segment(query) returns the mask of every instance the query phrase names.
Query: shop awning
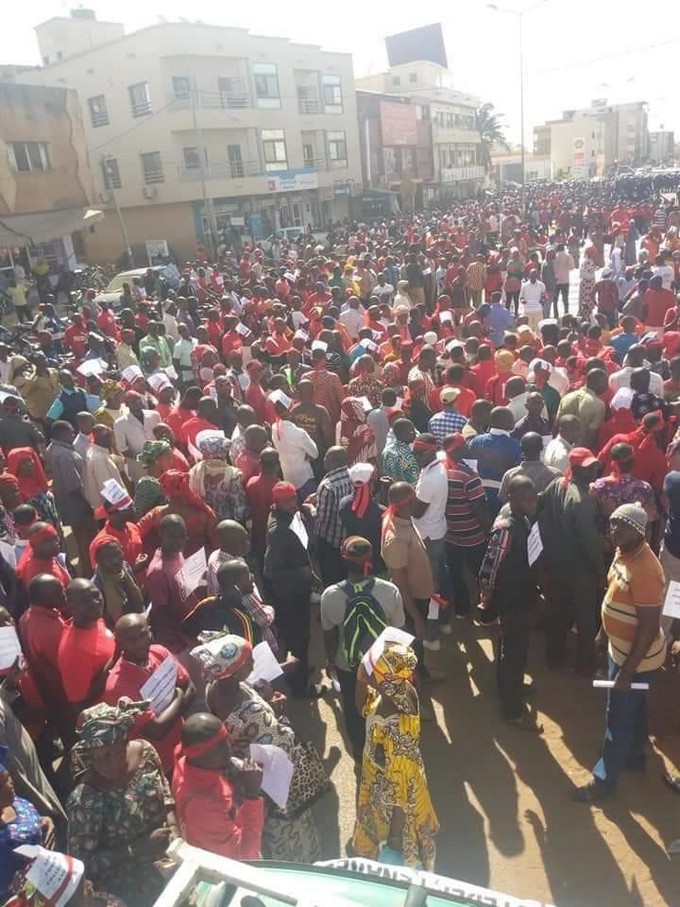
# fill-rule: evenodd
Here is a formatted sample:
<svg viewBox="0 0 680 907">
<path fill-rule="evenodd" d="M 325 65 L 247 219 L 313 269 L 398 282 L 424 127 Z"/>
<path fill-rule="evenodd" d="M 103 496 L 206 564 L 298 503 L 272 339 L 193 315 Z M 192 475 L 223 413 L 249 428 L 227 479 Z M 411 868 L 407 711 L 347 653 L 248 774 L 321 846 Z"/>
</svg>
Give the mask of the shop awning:
<svg viewBox="0 0 680 907">
<path fill-rule="evenodd" d="M 41 243 L 51 241 L 89 227 L 104 218 L 104 211 L 84 208 L 72 208 L 24 214 L 0 215 L 0 246 L 11 247 L 20 247 L 30 243 Z"/>
</svg>

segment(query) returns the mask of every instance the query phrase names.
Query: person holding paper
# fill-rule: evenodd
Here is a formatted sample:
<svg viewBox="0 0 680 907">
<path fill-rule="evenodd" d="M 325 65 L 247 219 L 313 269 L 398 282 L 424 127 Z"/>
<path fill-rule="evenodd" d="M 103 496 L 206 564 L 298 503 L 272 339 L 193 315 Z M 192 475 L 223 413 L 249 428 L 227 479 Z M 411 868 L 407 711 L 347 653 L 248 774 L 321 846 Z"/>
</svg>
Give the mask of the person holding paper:
<svg viewBox="0 0 680 907">
<path fill-rule="evenodd" d="M 294 752 L 297 742 L 295 732 L 285 717 L 281 717 L 270 702 L 266 701 L 247 681 L 253 669 L 252 647 L 246 640 L 232 635 L 223 635 L 191 650 L 191 655 L 200 663 L 206 682 L 206 702 L 209 711 L 222 721 L 229 735 L 229 740 L 234 755 L 243 758 L 248 756 L 251 743 L 271 745 L 280 748 L 290 760 L 294 760 Z M 318 829 L 312 812 L 309 807 L 293 818 L 282 818 L 272 806 L 268 806 L 262 839 L 262 854 L 267 859 L 312 863 L 319 858 L 321 847 Z"/>
<path fill-rule="evenodd" d="M 115 420 L 113 428 L 115 444 L 117 449 L 125 459 L 127 472 L 132 486 L 144 475 L 144 467 L 136 458 L 142 452 L 145 442 L 154 440 L 153 429 L 160 421 L 160 417 L 157 412 L 145 408 L 145 401 L 142 395 L 133 390 L 129 390 L 124 396 L 123 401 L 127 407 L 128 412 Z"/>
<path fill-rule="evenodd" d="M 220 719 L 210 713 L 198 713 L 189 717 L 182 731 L 172 782 L 172 789 L 180 832 L 186 843 L 232 859 L 241 860 L 257 860 L 261 858 L 262 838 L 264 822 L 264 801 L 261 795 L 262 770 L 253 762 L 244 762 L 242 769 L 236 769 L 232 761 L 228 731 Z"/>
<path fill-rule="evenodd" d="M 273 489 L 273 505 L 267 527 L 267 546 L 264 563 L 264 575 L 268 596 L 275 609 L 277 625 L 282 641 L 282 650 L 287 649 L 300 660 L 297 670 L 290 675 L 291 690 L 294 697 L 317 697 L 323 692 L 320 688 L 309 684 L 310 602 L 312 587 L 312 569 L 308 546 L 309 540 L 304 541 L 306 532 L 300 518 L 295 485 L 281 481 Z"/>
<path fill-rule="evenodd" d="M 169 704 L 158 713 L 151 707 L 138 715 L 129 733 L 129 739 L 145 739 L 153 745 L 159 756 L 164 771 L 169 778 L 172 774 L 175 762 L 174 753 L 180 739 L 184 715 L 191 705 L 195 696 L 195 689 L 185 668 L 168 650 L 154 642 L 146 616 L 142 614 L 126 614 L 116 622 L 114 633 L 120 654 L 107 677 L 102 699 L 114 707 L 122 697 L 128 697 L 134 701 L 143 699 L 142 688 L 167 659 L 171 659 L 176 673 L 176 683 Z"/>
<path fill-rule="evenodd" d="M 593 769 L 593 779 L 587 784 L 574 790 L 574 798 L 579 802 L 593 803 L 613 794 L 621 771 L 625 768 L 644 769 L 646 763 L 647 725 L 647 691 L 631 689 L 631 682 L 649 683 L 664 663 L 666 655 L 666 639 L 659 625 L 665 586 L 663 568 L 645 540 L 648 517 L 640 503 L 630 503 L 619 506 L 610 516 L 611 538 L 616 550 L 614 560 L 608 574 L 608 585 L 602 605 L 602 625 L 595 644 L 602 650 L 607 646 L 608 676 L 615 683 L 608 693 L 605 736 L 601 757 Z"/>
<path fill-rule="evenodd" d="M 524 680 L 532 622 L 533 608 L 537 598 L 536 574 L 529 562 L 527 549 L 531 519 L 535 516 L 538 502 L 536 488 L 528 475 L 516 475 L 507 483 L 508 505 L 502 508 L 491 529 L 486 551 L 479 574 L 481 608 L 499 614 L 500 630 L 497 652 L 497 679 L 502 718 L 521 729 L 540 733 L 542 729 L 524 703 L 526 691 Z"/>
<path fill-rule="evenodd" d="M 318 457 L 319 453 L 317 446 L 305 430 L 294 424 L 291 415 L 292 401 L 281 391 L 274 391 L 270 398 L 274 404 L 277 419 L 272 428 L 273 445 L 279 454 L 284 480 L 293 484 L 299 492 L 302 499 L 315 490 L 316 486 L 312 464 Z"/>
<path fill-rule="evenodd" d="M 92 430 L 93 443 L 85 455 L 85 467 L 83 475 L 83 488 L 86 499 L 95 513 L 103 504 L 104 499 L 101 493 L 101 489 L 107 480 L 114 479 L 119 485 L 124 486 L 123 478 L 112 454 L 113 446 L 113 430 L 104 424 L 96 424 Z"/>
</svg>

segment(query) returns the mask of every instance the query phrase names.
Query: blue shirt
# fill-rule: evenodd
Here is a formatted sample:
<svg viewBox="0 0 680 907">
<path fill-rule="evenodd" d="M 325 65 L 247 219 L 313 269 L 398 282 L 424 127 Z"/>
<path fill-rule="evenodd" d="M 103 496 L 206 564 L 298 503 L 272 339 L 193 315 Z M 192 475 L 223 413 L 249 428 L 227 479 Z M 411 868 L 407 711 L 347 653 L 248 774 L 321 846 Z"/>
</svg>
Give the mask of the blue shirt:
<svg viewBox="0 0 680 907">
<path fill-rule="evenodd" d="M 630 347 L 638 342 L 638 336 L 635 334 L 622 333 L 609 340 L 609 345 L 613 348 L 622 356 L 626 355 Z"/>
<path fill-rule="evenodd" d="M 484 319 L 484 325 L 487 330 L 489 338 L 496 348 L 503 344 L 505 331 L 514 325 L 514 318 L 508 310 L 500 303 L 495 303 L 490 305 L 489 312 Z"/>
<path fill-rule="evenodd" d="M 498 429 L 490 429 L 488 433 L 477 435 L 468 441 L 469 459 L 477 461 L 477 472 L 483 484 L 491 516 L 495 518 L 500 509 L 500 503 L 498 495 L 503 477 L 506 471 L 521 463 L 521 449 L 520 442 L 505 432 Z"/>
</svg>

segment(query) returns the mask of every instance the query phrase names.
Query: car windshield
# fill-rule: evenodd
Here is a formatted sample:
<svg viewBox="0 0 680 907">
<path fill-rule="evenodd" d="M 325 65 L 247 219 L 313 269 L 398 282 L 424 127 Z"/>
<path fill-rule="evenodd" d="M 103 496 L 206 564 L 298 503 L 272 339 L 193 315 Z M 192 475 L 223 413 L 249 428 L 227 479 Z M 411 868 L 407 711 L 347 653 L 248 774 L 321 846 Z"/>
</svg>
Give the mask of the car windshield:
<svg viewBox="0 0 680 907">
<path fill-rule="evenodd" d="M 122 289 L 123 283 L 132 281 L 132 277 L 129 272 L 123 272 L 116 275 L 111 281 L 106 290 L 106 292 L 114 292 Z"/>
</svg>

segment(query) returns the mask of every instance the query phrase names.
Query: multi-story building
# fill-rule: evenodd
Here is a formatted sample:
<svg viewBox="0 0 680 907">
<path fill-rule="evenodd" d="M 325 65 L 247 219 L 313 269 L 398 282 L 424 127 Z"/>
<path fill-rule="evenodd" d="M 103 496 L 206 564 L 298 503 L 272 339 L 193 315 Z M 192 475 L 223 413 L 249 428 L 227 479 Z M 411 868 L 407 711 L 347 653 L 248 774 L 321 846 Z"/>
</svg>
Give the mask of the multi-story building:
<svg viewBox="0 0 680 907">
<path fill-rule="evenodd" d="M 423 183 L 433 179 L 432 131 L 427 106 L 415 103 L 412 99 L 402 96 L 359 89 L 356 93 L 363 182 L 365 189 L 398 191 L 402 209 L 412 210 L 423 206 Z"/>
<path fill-rule="evenodd" d="M 646 161 L 648 154 L 647 108 L 644 102 L 610 105 L 604 100 L 593 100 L 589 108 L 564 111 L 562 119 L 549 121 L 534 128 L 534 153 L 538 155 L 550 155 L 554 177 L 586 178 L 604 174 L 615 163 L 636 166 Z"/>
<path fill-rule="evenodd" d="M 161 23 L 126 35 L 122 24 L 98 21 L 90 10 L 77 10 L 70 18 L 53 18 L 36 27 L 43 67 L 23 77 L 39 84 L 67 86 L 78 91 L 98 196 L 104 206 L 111 207 L 115 193 L 133 249 L 148 240 L 164 240 L 183 258 L 192 254 L 198 242 L 210 244 L 227 226 L 246 226 L 258 237 L 285 226 L 322 226 L 350 215 L 353 194 L 361 194 L 361 172 L 351 56 L 275 38 L 253 36 L 246 30 L 193 23 Z M 115 258 L 124 249 L 117 218 L 108 216 L 91 243 L 91 255 L 103 260 Z"/>
<path fill-rule="evenodd" d="M 100 211 L 90 209 L 94 195 L 94 186 L 89 164 L 79 100 L 75 92 L 61 87 L 41 87 L 0 80 L 0 247 L 14 251 L 27 249 L 33 258 L 46 257 L 56 270 L 61 265 L 73 267 L 77 257 L 83 256 L 87 229 L 103 217 Z M 7 263 L 8 252 L 2 255 L 2 266 Z M 75 251 L 72 234 L 76 242 Z"/>
<path fill-rule="evenodd" d="M 440 64 L 426 60 L 394 65 L 386 72 L 356 79 L 358 89 L 409 98 L 415 107 L 416 121 L 426 122 L 431 129 L 432 155 L 432 180 L 424 186 L 424 194 L 430 198 L 463 198 L 472 196 L 483 185 L 485 174 L 481 153 L 481 139 L 476 127 L 476 111 L 479 105 L 478 99 L 453 89 L 451 72 Z"/>
<path fill-rule="evenodd" d="M 497 186 L 512 182 L 521 184 L 522 178 L 522 158 L 520 149 L 492 149 L 491 156 L 493 179 Z M 535 180 L 548 180 L 552 178 L 552 174 L 550 157 L 545 155 L 525 153 L 524 167 L 526 183 Z"/>
<path fill-rule="evenodd" d="M 673 131 L 662 130 L 649 132 L 648 151 L 649 161 L 654 164 L 672 163 L 675 158 L 675 137 Z"/>
</svg>

